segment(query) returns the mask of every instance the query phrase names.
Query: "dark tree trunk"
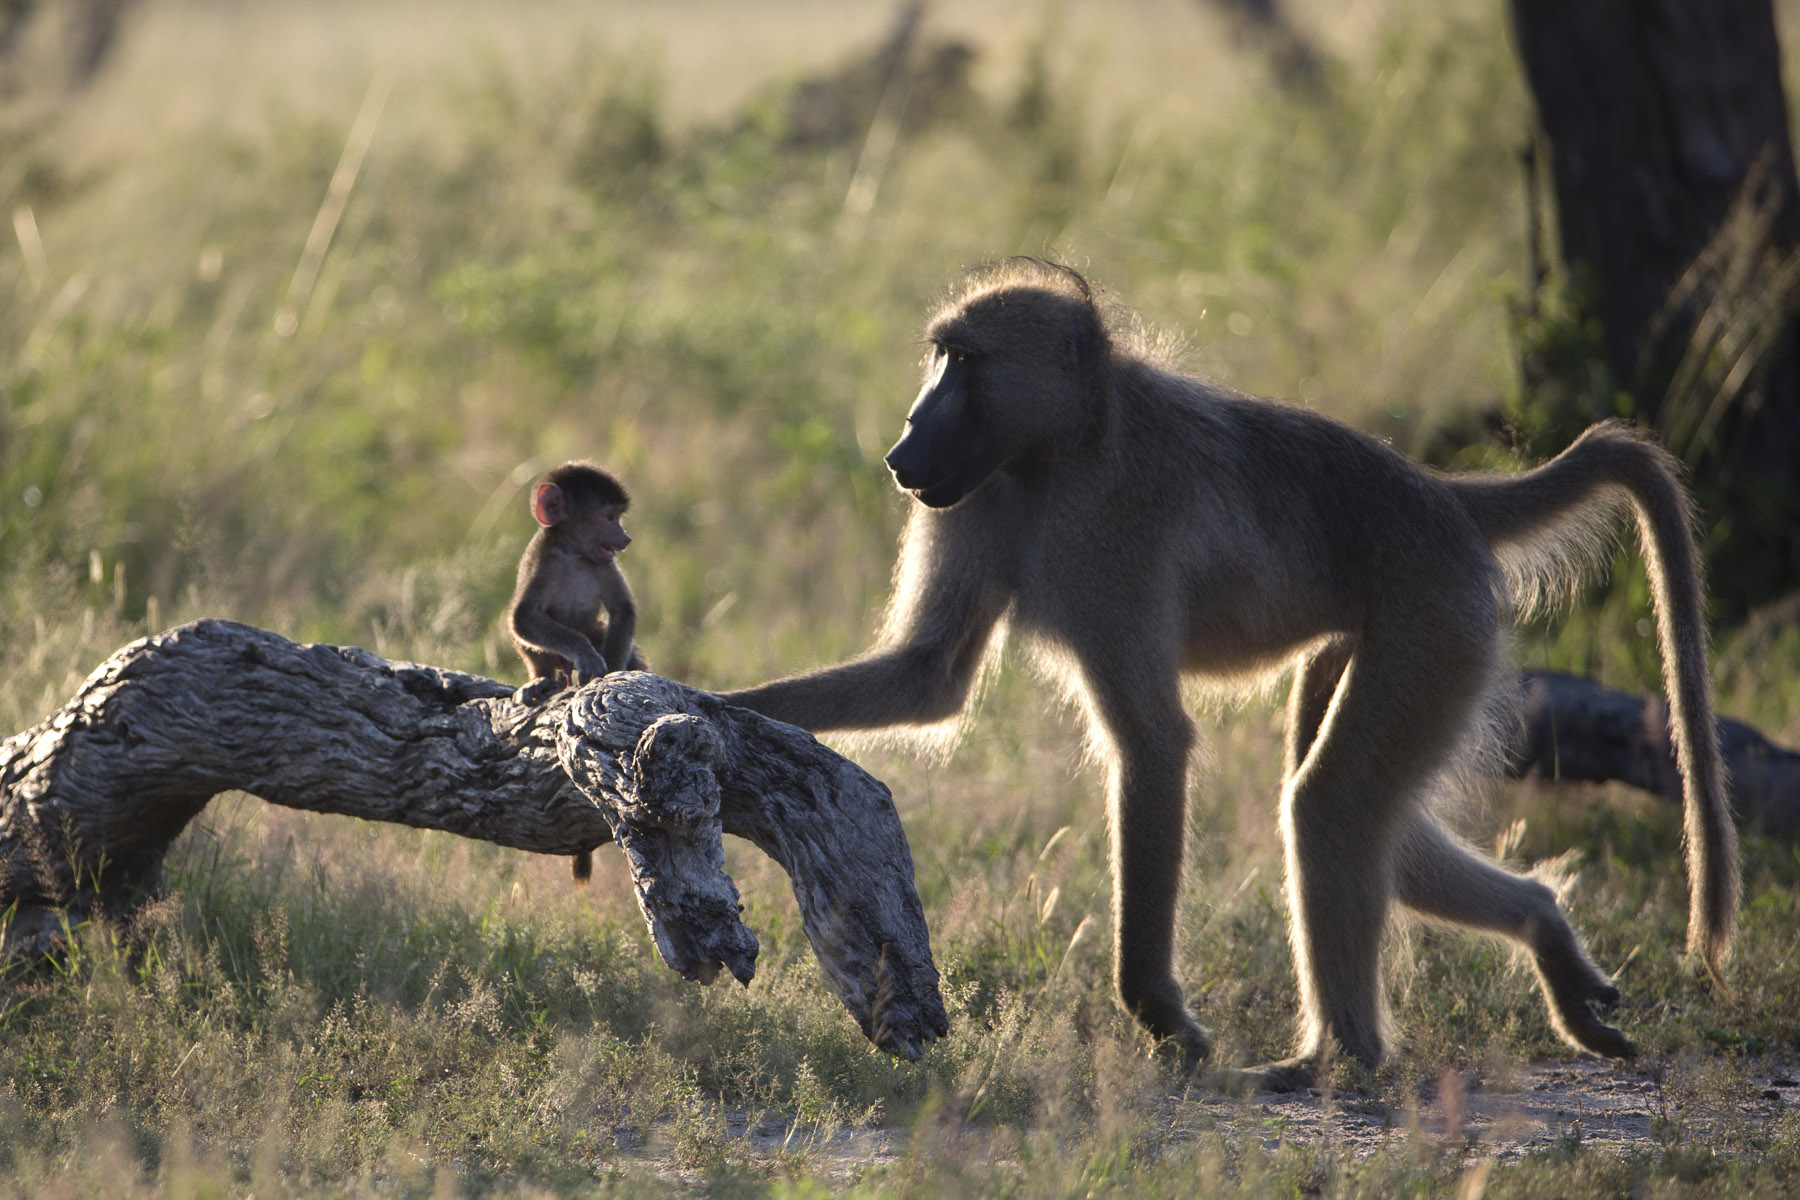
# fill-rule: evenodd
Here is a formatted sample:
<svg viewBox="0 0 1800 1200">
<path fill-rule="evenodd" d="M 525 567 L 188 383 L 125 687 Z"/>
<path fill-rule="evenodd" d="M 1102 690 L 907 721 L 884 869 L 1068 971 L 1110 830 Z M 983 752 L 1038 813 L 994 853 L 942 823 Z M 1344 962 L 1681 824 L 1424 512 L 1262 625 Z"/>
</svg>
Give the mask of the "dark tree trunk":
<svg viewBox="0 0 1800 1200">
<path fill-rule="evenodd" d="M 1637 409 L 1692 466 L 1709 527 L 1718 612 L 1728 618 L 1800 586 L 1800 330 L 1794 318 L 1800 263 L 1800 203 L 1770 0 L 1512 0 L 1516 38 L 1550 151 L 1563 261 L 1598 318 L 1612 375 L 1632 396 Z M 1610 397 L 1596 395 L 1594 416 L 1612 415 Z"/>
</svg>

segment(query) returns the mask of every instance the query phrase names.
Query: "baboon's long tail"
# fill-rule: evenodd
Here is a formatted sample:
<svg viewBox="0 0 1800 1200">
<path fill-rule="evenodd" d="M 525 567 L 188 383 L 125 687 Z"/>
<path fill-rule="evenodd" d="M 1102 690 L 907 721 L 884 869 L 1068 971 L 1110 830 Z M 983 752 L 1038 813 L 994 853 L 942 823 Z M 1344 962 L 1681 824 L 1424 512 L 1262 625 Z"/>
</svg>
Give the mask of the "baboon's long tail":
<svg viewBox="0 0 1800 1200">
<path fill-rule="evenodd" d="M 1458 477 L 1453 483 L 1472 516 L 1494 546 L 1522 607 L 1531 608 L 1577 578 L 1612 545 L 1624 502 L 1632 509 L 1653 588 L 1665 683 L 1685 802 L 1685 841 L 1690 890 L 1689 952 L 1699 954 L 1713 980 L 1728 993 L 1721 966 L 1730 946 L 1739 895 L 1737 848 L 1714 721 L 1701 566 L 1693 534 L 1693 510 L 1674 458 L 1622 423 L 1592 427 L 1562 454 L 1537 469 L 1511 476 Z"/>
</svg>

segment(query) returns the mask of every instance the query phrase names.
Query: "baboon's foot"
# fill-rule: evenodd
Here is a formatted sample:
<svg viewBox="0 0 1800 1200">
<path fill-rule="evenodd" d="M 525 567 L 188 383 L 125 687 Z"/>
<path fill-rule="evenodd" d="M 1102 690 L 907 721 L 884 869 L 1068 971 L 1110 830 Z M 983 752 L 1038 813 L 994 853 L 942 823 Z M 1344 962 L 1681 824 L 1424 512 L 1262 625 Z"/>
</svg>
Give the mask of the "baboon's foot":
<svg viewBox="0 0 1800 1200">
<path fill-rule="evenodd" d="M 1228 1095 L 1243 1096 L 1261 1092 L 1289 1093 L 1307 1090 L 1317 1085 L 1318 1072 L 1316 1060 L 1308 1057 L 1296 1057 L 1249 1068 L 1222 1068 L 1210 1074 L 1209 1083 Z"/>
<path fill-rule="evenodd" d="M 561 682 L 554 676 L 543 676 L 532 680 L 515 691 L 511 697 L 514 703 L 529 707 L 538 706 L 562 690 L 567 685 Z"/>
<path fill-rule="evenodd" d="M 1562 1037 L 1581 1048 L 1604 1057 L 1626 1060 L 1634 1058 L 1637 1052 L 1635 1044 L 1618 1029 L 1602 1020 L 1600 1014 L 1611 1013 L 1621 1000 L 1620 990 L 1582 955 L 1577 957 L 1544 955 L 1538 961 L 1539 974 L 1553 1025 Z"/>
<path fill-rule="evenodd" d="M 1617 988 L 1608 984 L 1602 988 L 1577 992 L 1556 988 L 1547 989 L 1552 1024 L 1565 1039 L 1583 1049 L 1604 1057 L 1628 1060 L 1636 1057 L 1637 1047 L 1621 1030 L 1601 1019 L 1599 1013 L 1613 1011 L 1621 998 Z"/>
</svg>

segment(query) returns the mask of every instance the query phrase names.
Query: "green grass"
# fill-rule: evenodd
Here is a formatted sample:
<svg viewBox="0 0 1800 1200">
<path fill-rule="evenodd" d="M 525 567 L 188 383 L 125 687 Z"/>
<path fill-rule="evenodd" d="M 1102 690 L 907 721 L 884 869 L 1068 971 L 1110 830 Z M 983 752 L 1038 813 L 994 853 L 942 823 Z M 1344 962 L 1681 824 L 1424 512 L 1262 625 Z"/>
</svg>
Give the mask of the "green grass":
<svg viewBox="0 0 1800 1200">
<path fill-rule="evenodd" d="M 984 46 L 973 97 L 900 143 L 865 216 L 845 212 L 862 142 L 795 150 L 783 138 L 792 76 L 744 68 L 705 92 L 702 68 L 779 38 L 714 20 L 695 45 L 571 29 L 564 9 L 481 50 L 475 9 L 428 37 L 369 17 L 322 61 L 297 6 L 232 15 L 234 70 L 295 61 L 244 95 L 193 67 L 224 13 L 148 8 L 113 76 L 46 119 L 25 91 L 8 100 L 0 199 L 41 231 L 42 277 L 15 240 L 0 248 L 0 732 L 33 725 L 123 641 L 204 614 L 516 680 L 499 619 L 528 530 L 525 485 L 563 457 L 595 456 L 629 483 L 641 640 L 658 671 L 705 688 L 736 686 L 857 651 L 875 627 L 904 510 L 879 463 L 915 385 L 920 317 L 958 270 L 1009 252 L 1059 253 L 1191 347 L 1195 368 L 1247 390 L 1298 397 L 1417 450 L 1472 411 L 1518 401 L 1509 308 L 1526 270 L 1520 147 L 1530 114 L 1497 7 L 1411 3 L 1320 29 L 1333 55 L 1322 100 L 1284 95 L 1197 9 L 1168 7 L 1153 39 L 1077 5 L 1045 17 L 976 8 L 953 18 Z M 845 1188 L 843 1133 L 900 1127 L 897 1156 L 857 1184 L 870 1195 L 1452 1194 L 1466 1166 L 1403 1126 L 1420 1083 L 1562 1055 L 1524 968 L 1490 942 L 1423 929 L 1394 940 L 1388 967 L 1399 1039 L 1393 1062 L 1337 1081 L 1396 1115 L 1396 1136 L 1376 1155 L 1249 1137 L 1178 1100 L 1110 996 L 1105 819 L 1077 727 L 1013 656 L 951 759 L 855 751 L 894 791 L 912 841 L 953 1032 L 916 1065 L 873 1052 L 821 985 L 782 872 L 742 845 L 728 854 L 763 949 L 753 987 L 685 985 L 654 957 L 617 856 L 601 852 L 592 888 L 574 892 L 562 860 L 220 798 L 175 849 L 167 892 L 125 952 L 117 929 L 84 929 L 65 963 L 0 987 L 0 1195 L 638 1194 L 663 1188 L 807 1197 Z M 1579 852 L 1569 903 L 1602 964 L 1624 970 L 1629 1031 L 1696 1102 L 1731 1092 L 1764 1056 L 1800 1054 L 1793 930 L 1800 921 L 1800 854 L 1750 838 L 1736 1001 L 1723 1000 L 1684 966 L 1678 823 L 1663 806 L 1618 792 L 1514 788 L 1469 822 L 1481 842 L 1523 817 L 1522 860 Z M 1263 701 L 1203 722 L 1213 749 L 1196 770 L 1179 972 L 1229 1064 L 1283 1054 L 1296 1004 L 1271 812 L 1279 761 L 1278 716 Z M 1793 1117 L 1712 1142 L 1674 1121 L 1654 1154 L 1624 1159 L 1573 1142 L 1490 1173 L 1486 1195 L 1782 1194 L 1800 1161 Z M 1520 640 L 1521 657 L 1643 687 L 1657 679 L 1640 577 L 1625 569 L 1610 592 Z M 1717 656 L 1725 709 L 1800 741 L 1793 623 L 1768 620 L 1722 637 Z M 360 103 L 380 67 L 394 86 L 311 288 L 294 275 Z M 835 20 L 807 10 L 814 61 L 874 36 L 881 10 Z"/>
</svg>

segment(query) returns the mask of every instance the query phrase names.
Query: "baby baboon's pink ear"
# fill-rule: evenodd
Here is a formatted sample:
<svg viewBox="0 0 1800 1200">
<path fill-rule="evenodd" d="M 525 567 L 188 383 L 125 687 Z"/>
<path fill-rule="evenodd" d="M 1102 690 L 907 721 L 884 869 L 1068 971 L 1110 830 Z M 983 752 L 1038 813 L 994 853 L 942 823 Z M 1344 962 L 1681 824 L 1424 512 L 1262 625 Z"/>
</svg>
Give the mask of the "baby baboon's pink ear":
<svg viewBox="0 0 1800 1200">
<path fill-rule="evenodd" d="M 555 526 L 567 517 L 567 502 L 561 488 L 552 483 L 544 482 L 539 484 L 533 493 L 531 501 L 532 512 L 536 521 L 546 528 Z"/>
</svg>

